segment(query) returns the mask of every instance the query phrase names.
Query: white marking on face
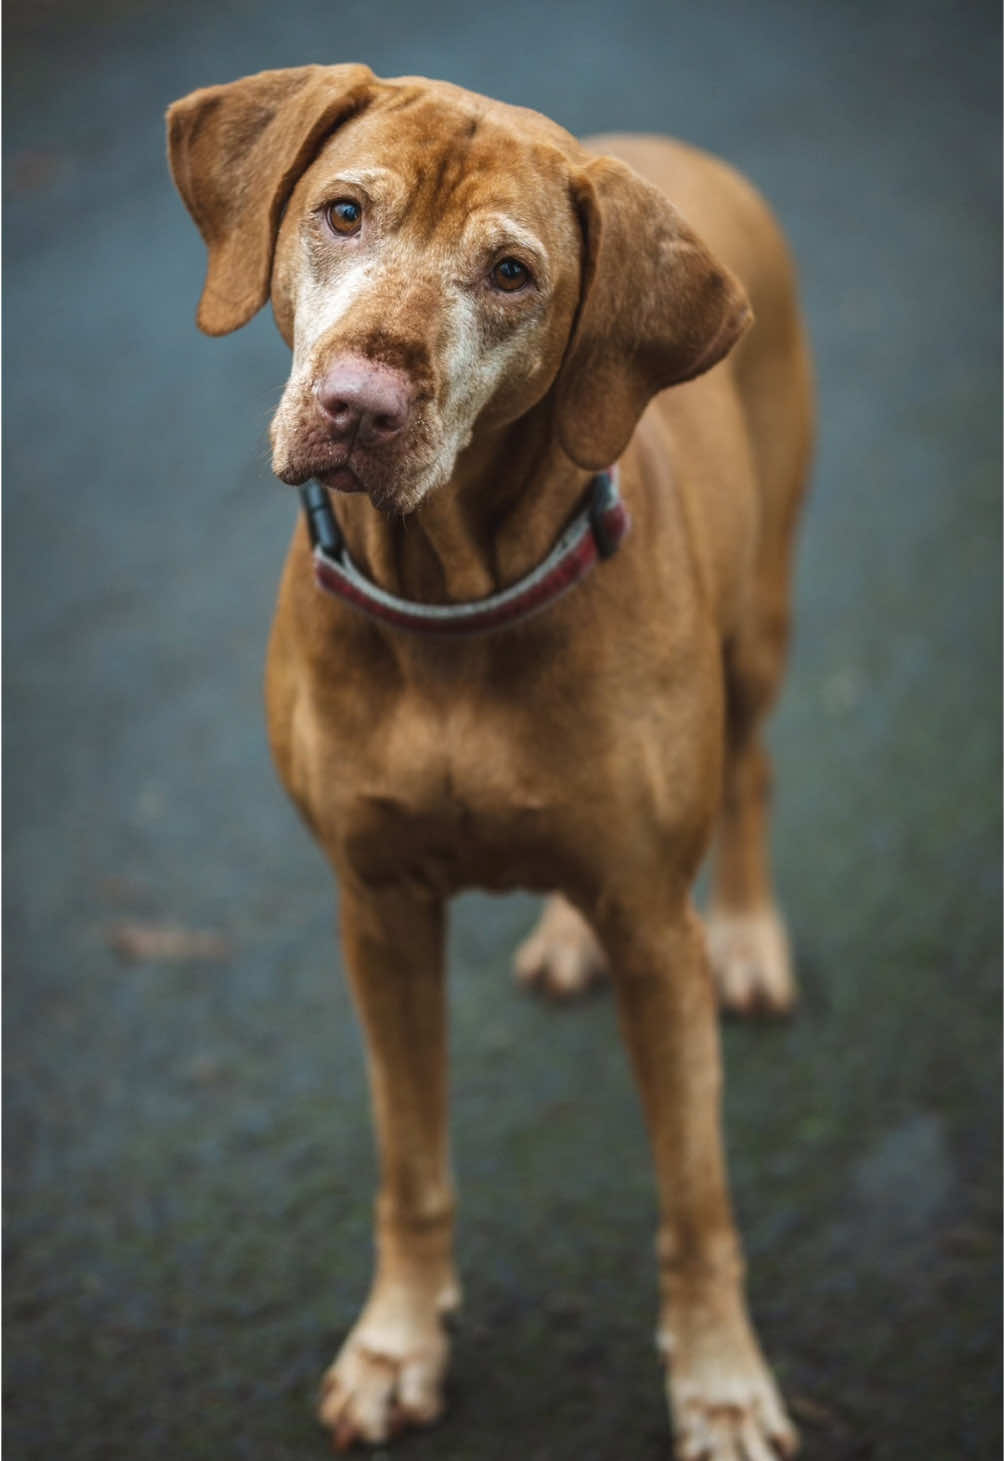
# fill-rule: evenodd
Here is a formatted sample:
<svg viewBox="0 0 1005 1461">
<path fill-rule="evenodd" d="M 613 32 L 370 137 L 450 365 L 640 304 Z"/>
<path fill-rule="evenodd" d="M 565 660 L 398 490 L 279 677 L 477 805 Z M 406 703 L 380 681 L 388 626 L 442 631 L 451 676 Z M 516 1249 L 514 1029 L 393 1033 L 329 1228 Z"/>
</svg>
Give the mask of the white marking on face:
<svg viewBox="0 0 1005 1461">
<path fill-rule="evenodd" d="M 443 456 L 452 462 L 468 443 L 479 415 L 516 363 L 523 378 L 536 367 L 538 356 L 528 342 L 528 328 L 539 311 L 527 308 L 527 300 L 510 296 L 485 300 L 485 279 L 477 272 L 474 278 L 458 280 L 443 287 L 448 306 L 445 322 L 447 341 L 441 362 L 448 382 L 443 411 L 445 435 Z M 535 279 L 534 291 L 538 297 L 547 292 L 549 284 L 545 251 L 539 239 L 520 221 L 502 212 L 476 214 L 467 219 L 451 263 L 476 260 L 478 269 L 487 273 L 492 261 L 513 253 L 528 265 Z M 486 311 L 495 308 L 514 312 L 510 327 L 492 330 L 486 322 Z"/>
<path fill-rule="evenodd" d="M 363 256 L 345 261 L 335 279 L 321 279 L 304 271 L 297 297 L 294 330 L 293 374 L 299 374 L 312 363 L 319 340 L 330 332 L 364 294 L 367 283 L 371 281 L 375 271 L 370 260 Z"/>
</svg>

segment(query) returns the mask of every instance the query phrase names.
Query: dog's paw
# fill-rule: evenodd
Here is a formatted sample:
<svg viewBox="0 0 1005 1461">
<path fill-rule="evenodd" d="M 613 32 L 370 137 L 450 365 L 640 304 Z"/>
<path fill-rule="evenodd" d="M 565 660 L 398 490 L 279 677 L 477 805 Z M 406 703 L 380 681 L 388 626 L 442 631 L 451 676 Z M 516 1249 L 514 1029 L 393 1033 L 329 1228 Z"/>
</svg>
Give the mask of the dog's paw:
<svg viewBox="0 0 1005 1461">
<path fill-rule="evenodd" d="M 603 977 L 607 971 L 607 959 L 595 935 L 580 913 L 562 897 L 556 895 L 549 899 L 535 929 L 516 951 L 513 967 L 515 977 L 519 983 L 559 999 L 567 999 L 580 994 Z"/>
<path fill-rule="evenodd" d="M 709 956 L 722 1008 L 728 1012 L 743 1015 L 788 1015 L 796 1004 L 797 995 L 788 940 L 783 920 L 773 906 L 752 912 L 736 913 L 714 908 L 706 920 Z"/>
<path fill-rule="evenodd" d="M 798 1449 L 798 1434 L 788 1420 L 777 1396 L 751 1394 L 741 1403 L 731 1402 L 720 1404 L 696 1400 L 675 1410 L 675 1430 L 674 1461 L 770 1461 L 794 1457 Z"/>
<path fill-rule="evenodd" d="M 773 1379 L 745 1323 L 732 1334 L 690 1352 L 673 1344 L 665 1334 L 659 1342 L 671 1357 L 667 1386 L 673 1424 L 675 1461 L 777 1461 L 787 1461 L 799 1451 L 799 1434 L 789 1419 Z"/>
<path fill-rule="evenodd" d="M 443 1384 L 449 1358 L 449 1344 L 440 1315 L 436 1310 L 420 1318 L 408 1303 L 403 1307 L 392 1299 L 390 1303 L 372 1300 L 322 1379 L 318 1418 L 331 1432 L 336 1450 L 345 1450 L 357 1441 L 369 1444 L 384 1443 L 408 1427 L 431 1425 L 443 1411 Z"/>
</svg>

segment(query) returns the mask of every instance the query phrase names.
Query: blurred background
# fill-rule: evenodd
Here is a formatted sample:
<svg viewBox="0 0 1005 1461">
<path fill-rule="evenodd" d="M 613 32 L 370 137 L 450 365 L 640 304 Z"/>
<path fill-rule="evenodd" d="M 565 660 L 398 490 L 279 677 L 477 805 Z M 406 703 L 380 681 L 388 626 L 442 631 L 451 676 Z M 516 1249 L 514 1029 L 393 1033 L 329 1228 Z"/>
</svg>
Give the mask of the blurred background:
<svg viewBox="0 0 1005 1461">
<path fill-rule="evenodd" d="M 265 743 L 259 682 L 274 592 L 296 503 L 269 473 L 265 427 L 284 380 L 287 355 L 266 312 L 237 336 L 209 341 L 194 328 L 204 249 L 165 171 L 162 111 L 192 87 L 305 61 L 367 60 L 379 74 L 424 73 L 545 111 L 572 130 L 670 131 L 727 156 L 774 202 L 799 261 L 819 377 L 821 445 L 801 548 L 792 672 L 772 733 L 778 763 L 777 872 L 798 952 L 804 1000 L 791 1026 L 725 1029 L 727 1139 L 755 1316 L 812 1458 L 982 1458 L 1000 1454 L 1001 464 L 1000 12 L 993 4 L 595 1 L 395 3 L 9 0 L 5 8 L 4 913 L 5 1440 L 10 1461 L 230 1457 L 307 1461 L 327 1452 L 312 1415 L 316 1383 L 367 1291 L 373 1166 L 362 1056 L 335 950 L 333 894 L 324 864 L 274 781 Z M 559 1461 L 667 1456 L 667 1427 L 655 1354 L 654 1196 L 642 1125 L 606 993 L 568 1011 L 539 1005 L 509 987 L 509 952 L 536 916 L 533 899 L 468 896 L 456 906 L 452 935 L 453 1121 L 466 1310 L 456 1347 L 447 1423 L 399 1444 L 403 1459 Z"/>
</svg>

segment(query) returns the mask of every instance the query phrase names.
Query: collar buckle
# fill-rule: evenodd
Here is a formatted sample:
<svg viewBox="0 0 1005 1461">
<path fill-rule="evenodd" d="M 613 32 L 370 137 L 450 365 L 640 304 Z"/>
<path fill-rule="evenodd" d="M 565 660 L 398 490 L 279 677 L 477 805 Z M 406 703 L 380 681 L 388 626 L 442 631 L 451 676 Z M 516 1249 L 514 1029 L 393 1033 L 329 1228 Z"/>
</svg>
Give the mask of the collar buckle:
<svg viewBox="0 0 1005 1461">
<path fill-rule="evenodd" d="M 606 561 L 617 552 L 623 534 L 612 533 L 607 514 L 619 504 L 620 500 L 613 473 L 608 471 L 595 476 L 591 485 L 591 494 L 588 512 L 590 524 L 596 544 L 599 558 Z"/>
<path fill-rule="evenodd" d="M 327 491 L 317 480 L 312 479 L 300 488 L 300 495 L 312 547 L 333 558 L 339 558 L 343 544 L 342 535 L 333 511 Z"/>
</svg>

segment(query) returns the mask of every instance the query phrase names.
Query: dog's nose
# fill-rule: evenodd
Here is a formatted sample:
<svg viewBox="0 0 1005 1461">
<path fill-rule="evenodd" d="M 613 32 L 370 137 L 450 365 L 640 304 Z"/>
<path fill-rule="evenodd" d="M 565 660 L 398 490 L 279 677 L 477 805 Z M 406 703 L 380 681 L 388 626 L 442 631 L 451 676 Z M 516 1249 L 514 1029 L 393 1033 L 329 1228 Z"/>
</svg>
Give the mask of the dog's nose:
<svg viewBox="0 0 1005 1461">
<path fill-rule="evenodd" d="M 329 420 L 331 434 L 337 440 L 359 439 L 363 444 L 378 445 L 389 441 L 401 433 L 408 420 L 412 393 L 407 378 L 395 369 L 358 358 L 346 357 L 331 364 L 316 388 L 318 403 Z"/>
</svg>

